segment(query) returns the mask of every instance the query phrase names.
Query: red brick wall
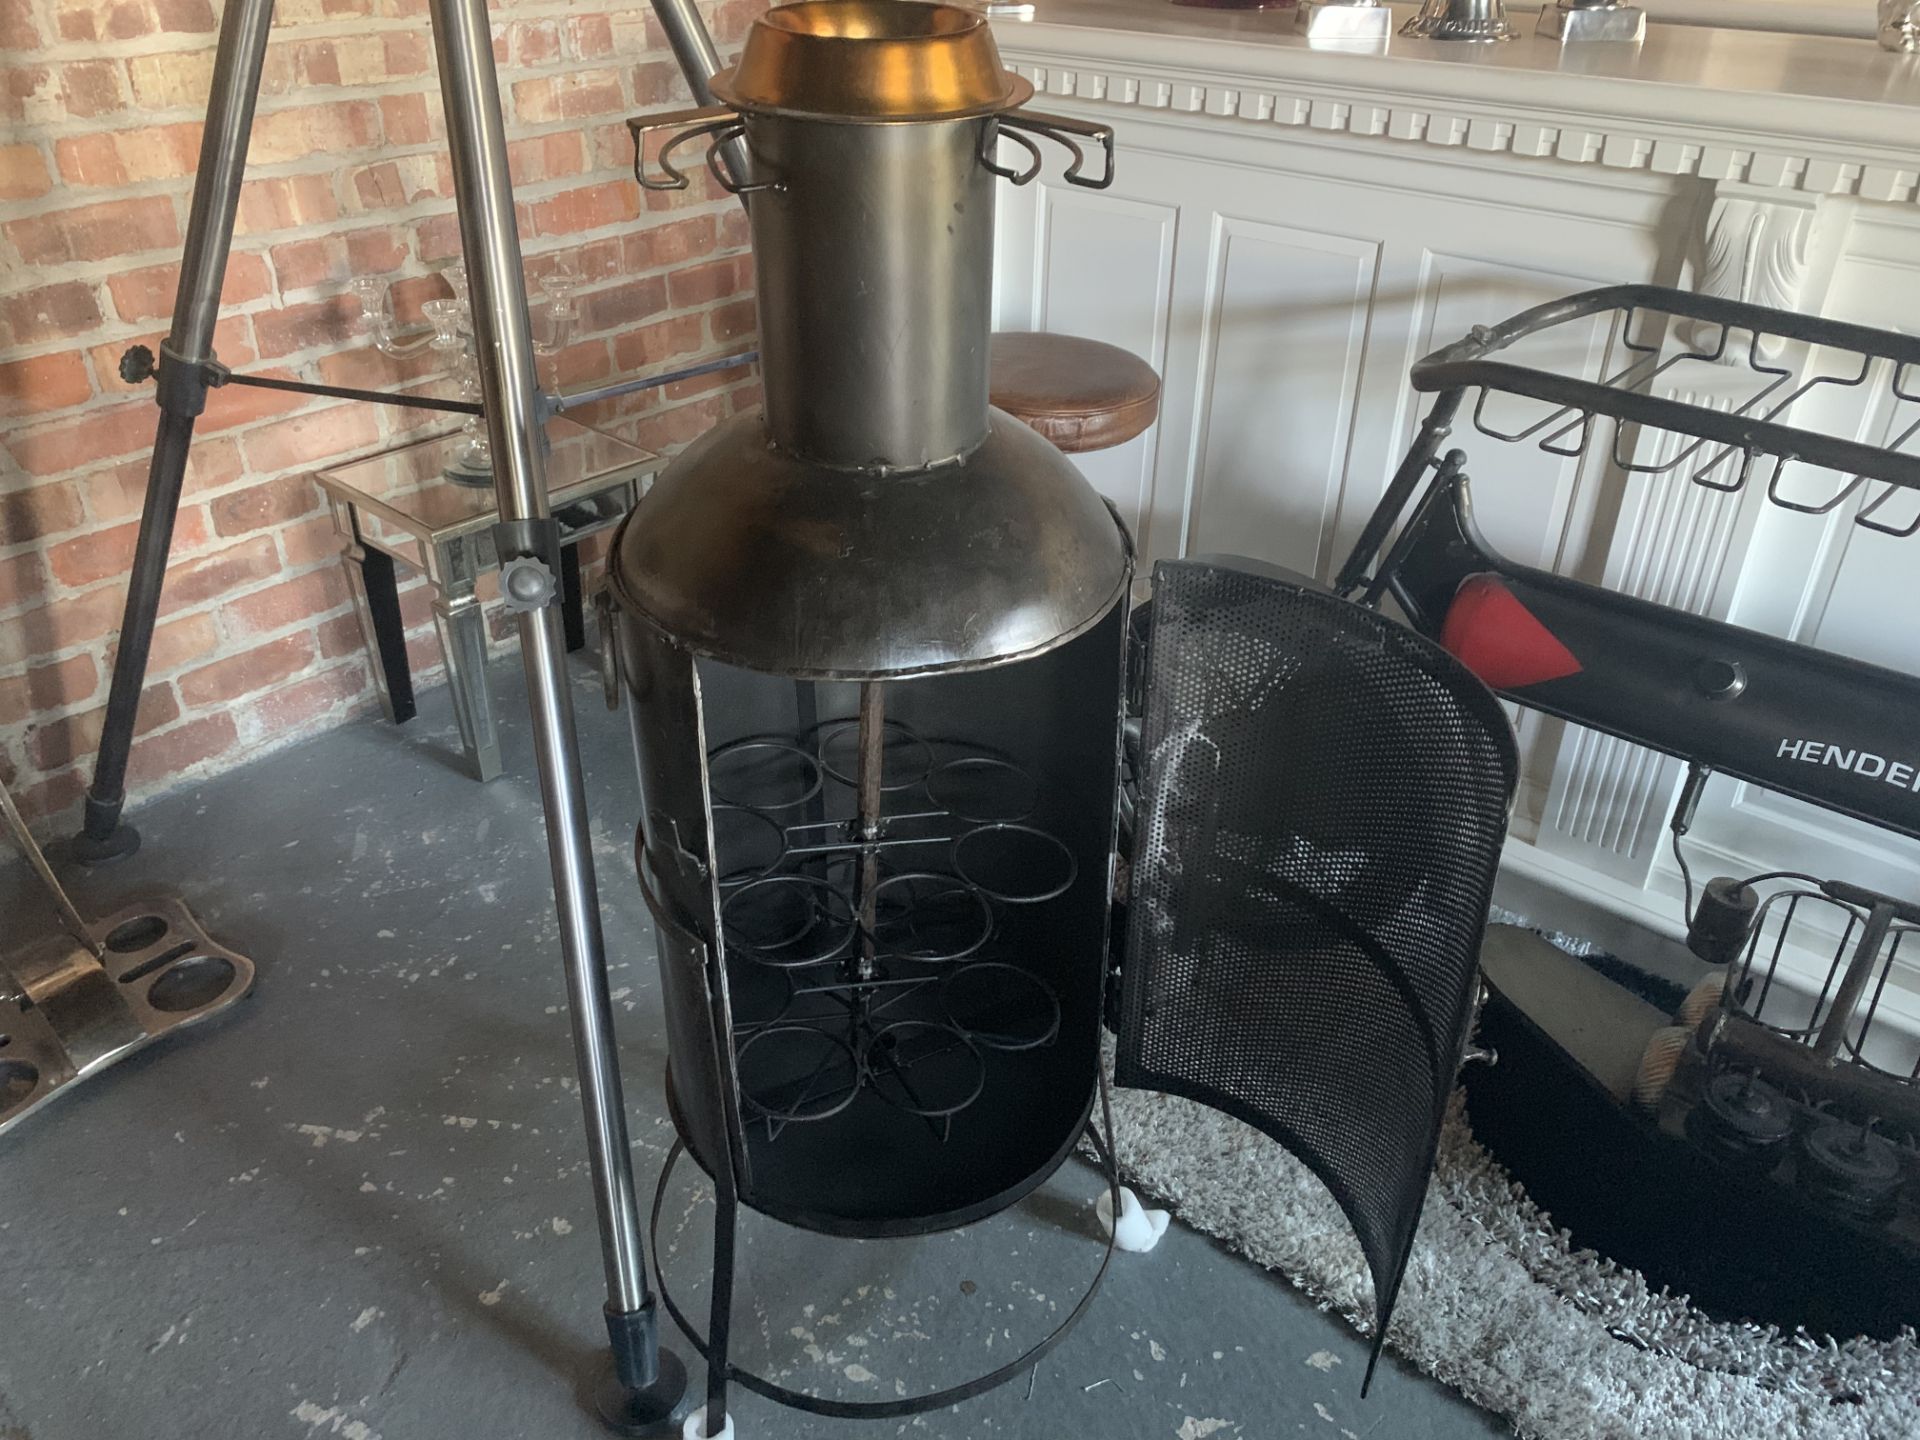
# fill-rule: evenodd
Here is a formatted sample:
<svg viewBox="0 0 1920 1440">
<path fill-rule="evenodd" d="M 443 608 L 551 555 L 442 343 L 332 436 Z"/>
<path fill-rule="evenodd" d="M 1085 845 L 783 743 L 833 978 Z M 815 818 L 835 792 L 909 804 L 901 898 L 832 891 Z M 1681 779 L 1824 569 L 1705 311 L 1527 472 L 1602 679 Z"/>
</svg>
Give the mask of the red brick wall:
<svg viewBox="0 0 1920 1440">
<path fill-rule="evenodd" d="M 116 376 L 118 355 L 135 340 L 156 346 L 168 323 L 217 26 L 216 0 L 0 0 L 0 346 L 0 773 L 31 816 L 64 825 L 84 789 L 99 728 L 157 410 Z M 219 359 L 237 369 L 368 387 L 429 383 L 430 364 L 388 361 L 364 345 L 350 275 L 390 275 L 403 323 L 446 287 L 437 275 L 460 251 L 425 0 L 279 0 L 217 340 Z M 329 458 L 381 448 L 424 422 L 419 413 L 234 388 L 214 392 L 198 428 L 132 760 L 134 794 L 222 767 L 373 708 L 370 673 L 337 558 L 339 545 L 309 472 Z M 563 387 L 681 365 L 751 343 L 750 271 L 739 208 L 709 184 L 679 197 L 643 196 L 631 181 L 626 115 L 688 102 L 650 10 L 526 0 L 498 13 L 494 28 L 525 250 L 533 273 L 570 251 L 586 276 L 574 344 L 557 360 Z M 671 449 L 752 398 L 740 374 L 649 395 L 643 443 Z M 418 674 L 430 683 L 437 659 L 423 590 L 403 594 Z M 737 43 L 762 0 L 722 0 L 708 15 L 723 48 Z"/>
</svg>

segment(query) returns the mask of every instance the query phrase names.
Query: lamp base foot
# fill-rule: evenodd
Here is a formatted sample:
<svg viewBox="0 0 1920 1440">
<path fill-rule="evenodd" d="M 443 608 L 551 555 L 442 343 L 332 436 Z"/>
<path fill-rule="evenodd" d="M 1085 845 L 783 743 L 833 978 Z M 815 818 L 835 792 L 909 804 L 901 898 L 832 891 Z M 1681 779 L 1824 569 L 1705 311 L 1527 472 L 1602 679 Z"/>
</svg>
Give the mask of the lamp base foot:
<svg viewBox="0 0 1920 1440">
<path fill-rule="evenodd" d="M 686 1368 L 676 1355 L 662 1347 L 658 1356 L 658 1375 L 652 1384 L 635 1390 L 621 1382 L 611 1354 L 598 1358 L 590 1382 L 593 1408 L 605 1425 L 615 1434 L 630 1437 L 679 1437 L 689 1409 Z"/>
</svg>

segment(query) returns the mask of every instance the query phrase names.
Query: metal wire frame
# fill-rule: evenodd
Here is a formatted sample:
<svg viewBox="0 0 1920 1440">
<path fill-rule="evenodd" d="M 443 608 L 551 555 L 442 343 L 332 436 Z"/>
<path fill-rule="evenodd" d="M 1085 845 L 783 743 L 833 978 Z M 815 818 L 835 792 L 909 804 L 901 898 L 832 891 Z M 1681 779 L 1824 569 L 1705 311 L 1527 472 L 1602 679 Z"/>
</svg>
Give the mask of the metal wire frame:
<svg viewBox="0 0 1920 1440">
<path fill-rule="evenodd" d="M 1485 327 L 1419 363 L 1412 374 L 1418 390 L 1479 391 L 1471 419 L 1478 431 L 1505 444 L 1531 441 L 1545 453 L 1569 459 L 1588 453 L 1598 417 L 1614 421 L 1609 460 L 1624 473 L 1663 475 L 1686 469 L 1689 482 L 1724 493 L 1739 492 L 1763 473 L 1768 501 L 1790 511 L 1821 517 L 1853 504 L 1852 524 L 1899 539 L 1920 533 L 1920 456 L 1907 448 L 1920 433 L 1918 418 L 1882 447 L 1792 426 L 1783 421 L 1790 409 L 1822 388 L 1855 389 L 1882 383 L 1894 403 L 1920 404 L 1920 349 L 1911 338 L 1837 322 L 1650 286 L 1622 286 L 1580 295 L 1524 313 L 1498 327 Z M 1630 362 L 1595 381 L 1490 357 L 1523 338 L 1576 318 L 1615 312 Z M 1724 410 L 1651 394 L 1653 383 L 1688 362 L 1742 368 L 1760 382 L 1739 404 Z M 1793 383 L 1795 364 L 1765 358 L 1771 342 L 1858 360 Z M 1552 407 L 1544 417 L 1516 429 L 1496 427 L 1487 414 L 1495 393 L 1538 399 Z M 1798 464 L 1831 470 L 1847 477 L 1831 495 L 1811 500 L 1790 494 L 1787 481 Z M 1672 433 L 1687 441 L 1659 461 L 1637 458 L 1629 449 L 1636 436 L 1648 431 Z M 1672 320 L 1696 320 L 1703 339 L 1662 358 Z M 1896 491 L 1914 494 L 1914 514 L 1889 518 Z"/>
<path fill-rule="evenodd" d="M 1784 879 L 1794 882 L 1765 895 L 1756 914 L 1752 934 L 1723 996 L 1722 1004 L 1774 1033 L 1797 1044 L 1810 1045 L 1830 1018 L 1829 1005 L 1836 997 L 1836 986 L 1869 916 L 1862 905 L 1831 895 L 1799 875 L 1764 875 L 1754 880 Z M 1846 919 L 1804 1024 L 1782 1023 L 1768 1017 L 1768 1003 L 1803 904 L 1810 902 L 1835 907 Z M 1847 1061 L 1902 1083 L 1920 1086 L 1920 1047 L 1916 1047 L 1913 1065 L 1903 1074 L 1866 1057 L 1865 1049 L 1885 991 L 1904 944 L 1920 926 L 1899 922 L 1888 928 L 1871 990 L 1842 1040 L 1841 1053 Z M 1774 925 L 1770 942 L 1767 935 L 1770 921 Z"/>
<path fill-rule="evenodd" d="M 861 839 L 847 819 L 784 820 L 777 814 L 816 802 L 829 781 L 851 788 L 856 777 L 829 758 L 829 748 L 852 728 L 849 721 L 825 721 L 795 736 L 751 735 L 717 747 L 707 756 L 717 814 L 739 815 L 773 841 L 771 861 L 721 867 L 722 923 L 728 951 L 778 974 L 785 989 L 773 1016 L 734 1023 L 736 1061 L 744 1072 L 750 1052 L 763 1064 L 774 1047 L 799 1060 L 795 1075 L 757 1092 L 742 1075 L 743 1118 L 762 1124 L 771 1143 L 791 1124 L 828 1121 L 866 1091 L 926 1121 L 944 1141 L 954 1118 L 984 1091 L 988 1053 L 1035 1049 L 1057 1039 L 1062 1019 L 1060 996 L 1042 977 L 1002 960 L 977 959 L 999 929 L 999 906 L 1044 903 L 1070 890 L 1079 871 L 1072 853 L 1056 836 L 1024 822 L 1038 804 L 1039 785 L 1027 771 L 1005 759 L 972 751 L 937 764 L 932 744 L 897 719 L 885 721 L 885 731 L 914 757 L 910 775 L 880 787 L 915 807 L 889 816 L 884 833 Z M 1029 1023 L 1014 1034 L 969 1023 L 952 1000 L 954 982 L 1006 971 L 1026 980 Z M 967 874 L 973 850 L 996 834 L 1051 847 L 1062 859 L 1061 872 L 1023 890 Z M 800 868 L 854 861 L 876 855 L 884 868 L 874 894 L 882 901 L 869 925 L 854 902 L 852 866 L 841 880 Z M 973 1059 L 959 1099 L 927 1096 L 914 1073 L 956 1054 Z M 953 899 L 969 912 L 958 937 L 930 947 L 923 925 L 927 908 Z M 751 795 L 751 777 L 728 771 L 758 758 L 793 767 L 772 794 Z M 795 911 L 771 931 L 753 932 L 748 917 L 758 896 L 777 896 Z M 1019 797 L 1011 803 L 982 804 L 978 795 L 945 797 L 961 772 Z M 951 870 L 892 868 L 890 855 L 944 845 Z M 870 953 L 879 970 L 871 976 L 851 973 L 849 957 Z M 825 1013 L 804 1014 L 810 1003 L 827 1005 Z"/>
<path fill-rule="evenodd" d="M 729 1336 L 719 1315 L 707 1333 L 697 1330 L 677 1300 L 662 1270 L 656 1273 L 660 1303 L 689 1342 L 725 1382 L 736 1382 L 775 1402 L 812 1414 L 844 1419 L 899 1418 L 949 1407 L 985 1393 L 1032 1369 L 1068 1335 L 1086 1314 L 1104 1279 L 1114 1253 L 1116 1227 L 1109 1227 L 1102 1257 L 1085 1291 L 1058 1326 L 1029 1349 L 985 1374 L 939 1390 L 882 1401 L 840 1401 L 796 1390 L 744 1369 L 727 1359 Z M 1088 1116 L 1084 1139 L 1097 1158 L 1113 1216 L 1119 1217 L 1122 1205 L 1108 1082 L 1104 1068 L 1098 1070 L 1099 1127 Z M 716 1180 L 716 1261 L 730 1294 L 734 1251 L 732 1232 L 738 1209 L 729 1178 Z M 671 1177 L 686 1145 L 677 1138 L 660 1173 L 652 1206 L 649 1235 L 659 1255 L 659 1226 Z"/>
</svg>

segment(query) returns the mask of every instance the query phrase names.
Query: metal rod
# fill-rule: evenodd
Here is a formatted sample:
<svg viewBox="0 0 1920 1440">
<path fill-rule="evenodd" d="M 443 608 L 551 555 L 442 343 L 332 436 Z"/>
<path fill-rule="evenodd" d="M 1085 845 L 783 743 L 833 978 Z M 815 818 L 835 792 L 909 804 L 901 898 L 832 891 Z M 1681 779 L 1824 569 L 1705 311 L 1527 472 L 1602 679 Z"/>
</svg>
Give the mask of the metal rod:
<svg viewBox="0 0 1920 1440">
<path fill-rule="evenodd" d="M 527 681 L 602 1248 L 610 1317 L 650 1308 L 588 826 L 559 615 L 553 603 L 521 612 L 518 625 Z M 472 320 L 500 514 L 508 524 L 549 519 L 540 402 L 488 12 L 483 0 L 430 0 L 464 255 L 470 285 Z"/>
<path fill-rule="evenodd" d="M 593 403 L 698 377 L 758 361 L 760 352 L 755 350 L 705 361 L 681 369 L 654 375 L 632 377 L 588 390 L 562 393 L 549 397 L 547 404 L 550 411 L 559 413 Z"/>
<path fill-rule="evenodd" d="M 33 838 L 4 784 L 0 784 L 0 813 L 19 848 L 47 893 L 65 929 L 97 959 L 104 958 L 104 947 L 92 934 L 84 920 L 59 882 L 40 848 Z M 4 980 L 4 967 L 0 967 L 0 980 Z"/>
<path fill-rule="evenodd" d="M 1423 421 L 1410 450 L 1395 473 L 1336 578 L 1333 589 L 1345 597 L 1359 588 L 1413 493 L 1449 433 L 1464 392 L 1454 391 L 1442 394 Z"/>
<path fill-rule="evenodd" d="M 704 1434 L 719 1437 L 727 1430 L 727 1386 L 731 1376 L 730 1345 L 736 1258 L 737 1201 L 730 1181 L 716 1186 L 716 1204 L 712 1290 L 709 1320 L 708 1367 Z"/>
<path fill-rule="evenodd" d="M 710 80 L 722 69 L 716 47 L 694 0 L 652 0 L 653 9 L 664 31 L 695 101 L 702 106 L 716 103 Z M 743 138 L 733 138 L 721 147 L 731 173 L 743 187 L 753 182 L 751 155 Z M 749 203 L 744 193 L 740 198 L 744 207 Z"/>
<path fill-rule="evenodd" d="M 221 383 L 419 409 L 477 415 L 481 414 L 483 407 L 477 402 L 395 394 L 348 387 L 284 380 L 268 377 L 228 374 Z"/>
<path fill-rule="evenodd" d="M 213 358 L 211 347 L 273 10 L 272 0 L 227 0 L 222 18 L 169 338 L 163 346 L 157 399 L 160 414 L 98 753 L 86 802 L 82 833 L 72 848 L 77 859 L 96 862 L 129 853 L 138 846 L 138 834 L 120 825 L 127 766 L 195 419 L 205 404 L 202 367 Z"/>
<path fill-rule="evenodd" d="M 878 841 L 881 835 L 881 811 L 883 800 L 883 779 L 885 707 L 884 691 L 880 682 L 866 681 L 859 688 L 857 799 L 854 833 L 862 848 L 859 871 L 858 906 L 860 942 L 856 973 L 861 980 L 871 979 L 877 972 L 875 932 L 879 875 Z"/>
<path fill-rule="evenodd" d="M 1820 1029 L 1813 1050 L 1822 1061 L 1833 1061 L 1838 1054 L 1848 1026 L 1871 978 L 1874 966 L 1894 919 L 1894 907 L 1890 904 L 1874 905 L 1866 920 L 1861 937 L 1835 996 L 1832 1007 Z"/>
</svg>

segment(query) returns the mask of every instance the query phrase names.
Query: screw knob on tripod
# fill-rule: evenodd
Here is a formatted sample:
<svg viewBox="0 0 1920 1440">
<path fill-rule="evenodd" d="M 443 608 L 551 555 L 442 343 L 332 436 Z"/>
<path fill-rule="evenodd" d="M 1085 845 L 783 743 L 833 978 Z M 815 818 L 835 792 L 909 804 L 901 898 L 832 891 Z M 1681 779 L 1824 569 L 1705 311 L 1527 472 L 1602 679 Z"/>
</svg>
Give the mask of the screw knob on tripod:
<svg viewBox="0 0 1920 1440">
<path fill-rule="evenodd" d="M 118 372 L 122 380 L 131 386 L 143 383 L 156 373 L 155 357 L 150 347 L 136 344 L 123 353 L 118 363 Z"/>
</svg>

